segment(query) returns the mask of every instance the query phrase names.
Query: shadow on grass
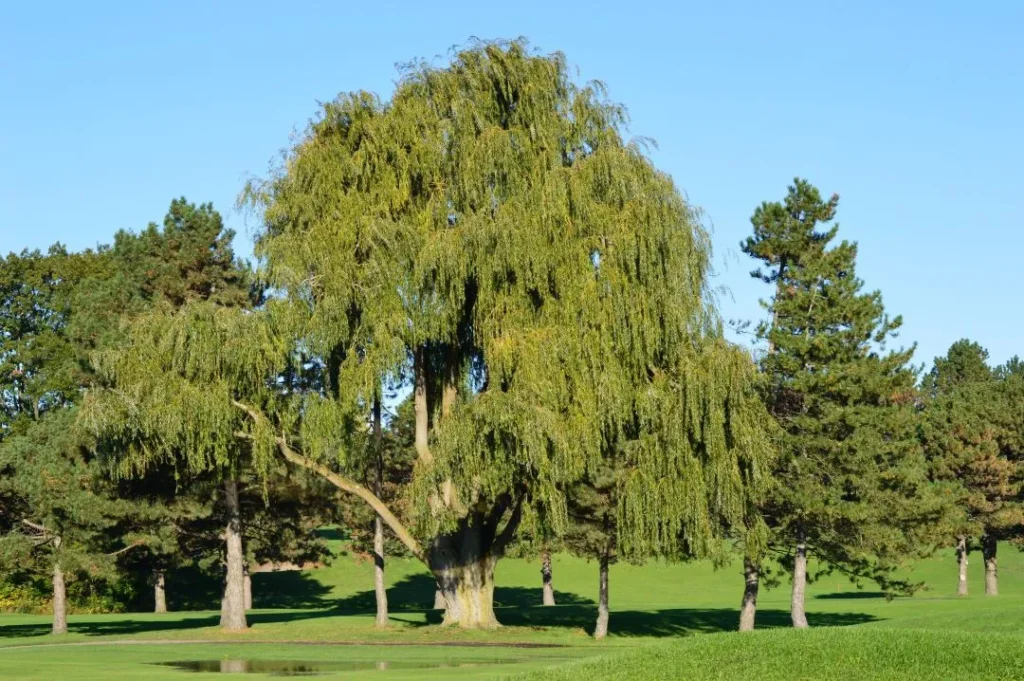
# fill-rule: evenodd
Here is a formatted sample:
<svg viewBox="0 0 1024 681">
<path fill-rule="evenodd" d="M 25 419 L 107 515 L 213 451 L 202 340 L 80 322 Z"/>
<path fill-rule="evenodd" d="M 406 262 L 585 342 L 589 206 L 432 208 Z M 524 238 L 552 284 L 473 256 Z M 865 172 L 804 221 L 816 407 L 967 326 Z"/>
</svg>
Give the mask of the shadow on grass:
<svg viewBox="0 0 1024 681">
<path fill-rule="evenodd" d="M 340 600 L 327 598 L 328 589 L 302 571 L 254 574 L 254 600 L 257 608 L 293 608 L 266 612 L 253 612 L 248 615 L 250 625 L 293 622 L 334 616 L 373 613 L 375 604 L 373 591 L 365 591 Z M 539 630 L 565 628 L 592 633 L 597 609 L 594 601 L 569 592 L 557 592 L 558 606 L 546 607 L 541 606 L 541 590 L 516 587 L 500 587 L 495 590 L 496 617 L 505 625 Z M 668 637 L 736 630 L 739 612 L 732 608 L 674 608 L 645 611 L 612 611 L 609 631 L 613 635 L 632 637 Z M 153 632 L 213 627 L 219 624 L 219 613 L 196 613 L 154 617 L 127 614 L 118 620 L 109 617 L 70 622 L 70 632 L 93 636 L 121 636 Z M 410 575 L 388 589 L 392 620 L 419 627 L 441 624 L 443 611 L 432 609 L 435 584 L 429 575 Z M 811 626 L 849 626 L 877 620 L 873 615 L 851 613 L 808 613 Z M 50 623 L 42 622 L 37 624 L 0 625 L 0 639 L 40 636 L 50 632 Z M 757 613 L 757 628 L 790 627 L 789 611 L 761 609 Z M 823 597 L 869 598 L 875 596 L 860 591 Z M 401 611 L 420 613 L 409 618 Z"/>
<path fill-rule="evenodd" d="M 814 596 L 815 599 L 830 600 L 847 600 L 870 599 L 885 599 L 886 595 L 882 592 L 872 591 L 853 591 L 849 592 L 843 592 L 820 594 Z"/>
<path fill-rule="evenodd" d="M 433 610 L 436 582 L 431 576 L 424 574 L 415 574 L 406 577 L 388 588 L 388 601 L 390 610 Z M 495 608 L 525 608 L 542 605 L 542 594 L 540 588 L 530 589 L 519 587 L 496 587 L 494 595 Z M 373 612 L 375 607 L 375 594 L 371 589 L 345 598 L 332 601 L 324 605 L 342 611 L 351 612 Z M 595 604 L 592 600 L 573 593 L 562 592 L 557 595 L 560 603 L 568 605 Z"/>
</svg>

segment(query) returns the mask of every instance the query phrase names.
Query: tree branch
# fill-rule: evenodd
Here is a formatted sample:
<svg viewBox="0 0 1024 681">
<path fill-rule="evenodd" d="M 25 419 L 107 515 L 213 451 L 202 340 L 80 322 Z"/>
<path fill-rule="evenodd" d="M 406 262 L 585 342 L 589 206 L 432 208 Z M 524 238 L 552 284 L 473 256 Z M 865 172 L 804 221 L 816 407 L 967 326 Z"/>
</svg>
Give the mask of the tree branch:
<svg viewBox="0 0 1024 681">
<path fill-rule="evenodd" d="M 357 483 L 332 471 L 325 466 L 314 461 L 291 448 L 284 437 L 277 437 L 276 441 L 284 458 L 293 463 L 316 473 L 341 490 L 358 496 L 377 512 L 398 538 L 419 561 L 429 566 L 426 555 L 418 542 L 383 502 L 368 489 Z M 254 420 L 260 420 L 264 416 L 254 409 L 234 399 L 233 404 L 246 413 Z M 249 434 L 236 431 L 236 437 L 251 438 Z"/>
<path fill-rule="evenodd" d="M 278 438 L 278 444 L 283 456 L 289 461 L 316 473 L 323 477 L 341 490 L 354 494 L 362 499 L 378 513 L 396 535 L 415 557 L 425 564 L 428 564 L 426 556 L 418 542 L 408 531 L 381 500 L 366 488 L 349 479 L 330 471 L 327 467 L 315 462 L 292 449 L 283 438 Z"/>
<path fill-rule="evenodd" d="M 514 537 L 522 518 L 522 506 L 526 496 L 523 492 L 517 499 L 515 506 L 509 519 L 502 531 L 495 539 L 491 547 L 491 554 L 501 554 Z"/>
<path fill-rule="evenodd" d="M 45 526 L 35 523 L 27 519 L 22 518 L 22 523 L 28 527 L 35 530 L 40 533 L 48 536 L 52 534 Z"/>
<path fill-rule="evenodd" d="M 121 549 L 104 555 L 108 557 L 114 557 L 126 552 L 134 548 L 144 545 L 145 542 L 142 540 L 137 540 L 129 545 Z"/>
</svg>

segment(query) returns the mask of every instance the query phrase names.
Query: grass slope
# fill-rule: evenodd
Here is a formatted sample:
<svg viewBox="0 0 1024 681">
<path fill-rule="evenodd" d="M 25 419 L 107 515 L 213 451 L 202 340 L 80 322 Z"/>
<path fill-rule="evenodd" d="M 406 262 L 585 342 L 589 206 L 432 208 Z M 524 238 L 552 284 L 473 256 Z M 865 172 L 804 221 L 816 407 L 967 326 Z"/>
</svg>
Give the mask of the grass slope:
<svg viewBox="0 0 1024 681">
<path fill-rule="evenodd" d="M 841 577 L 825 577 L 811 585 L 808 609 L 813 630 L 799 633 L 788 629 L 788 584 L 761 594 L 757 633 L 734 635 L 742 579 L 737 565 L 718 571 L 703 563 L 681 565 L 613 566 L 611 577 L 611 637 L 599 645 L 587 637 L 596 613 L 597 565 L 563 555 L 555 557 L 555 584 L 560 606 L 540 608 L 539 563 L 506 559 L 498 567 L 498 617 L 506 626 L 496 632 L 464 632 L 436 627 L 440 613 L 427 609 L 434 591 L 430 577 L 412 561 L 392 560 L 388 566 L 393 626 L 383 631 L 373 629 L 372 564 L 343 554 L 325 569 L 301 573 L 256 574 L 253 581 L 257 610 L 250 614 L 251 630 L 243 634 L 221 634 L 215 612 L 72 616 L 70 636 L 50 637 L 47 616 L 0 615 L 0 679 L 192 679 L 225 677 L 182 672 L 159 664 L 175 660 L 245 659 L 351 662 L 353 668 L 317 678 L 503 678 L 525 672 L 528 679 L 799 679 L 1024 678 L 1024 592 L 1024 558 L 1007 546 L 1001 554 L 999 598 L 984 598 L 980 560 L 971 560 L 971 598 L 956 598 L 956 564 L 948 553 L 921 564 L 913 574 L 931 587 L 913 597 L 887 601 L 874 592 L 859 590 Z M 503 644 L 526 642 L 568 646 L 554 649 L 467 648 L 420 646 L 460 642 Z M 363 642 L 362 646 L 289 646 L 288 642 Z M 470 666 L 436 667 L 443 662 Z M 412 664 L 434 665 L 421 669 L 408 668 Z M 130 640 L 134 645 L 106 644 Z"/>
</svg>

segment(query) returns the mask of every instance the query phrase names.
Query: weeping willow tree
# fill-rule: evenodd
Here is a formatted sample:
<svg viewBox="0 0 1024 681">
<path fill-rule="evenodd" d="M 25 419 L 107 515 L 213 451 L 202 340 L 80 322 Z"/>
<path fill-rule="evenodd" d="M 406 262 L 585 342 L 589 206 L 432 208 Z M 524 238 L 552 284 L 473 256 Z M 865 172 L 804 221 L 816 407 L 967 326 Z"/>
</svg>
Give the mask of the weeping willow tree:
<svg viewBox="0 0 1024 681">
<path fill-rule="evenodd" d="M 494 627 L 493 572 L 526 512 L 542 511 L 557 533 L 567 526 L 565 488 L 612 463 L 616 468 L 617 544 L 633 554 L 675 554 L 706 545 L 724 525 L 741 522 L 769 454 L 760 430 L 764 412 L 749 390 L 753 370 L 748 361 L 736 372 L 736 350 L 725 345 L 707 287 L 710 251 L 707 234 L 668 176 L 654 168 L 640 144 L 624 138 L 625 110 L 608 101 L 600 83 L 575 84 L 562 54 L 536 55 L 523 42 L 474 44 L 442 68 L 420 63 L 407 67 L 390 101 L 359 91 L 329 102 L 269 178 L 250 184 L 242 199 L 262 216 L 256 251 L 278 300 L 255 316 L 199 305 L 158 321 L 111 364 L 111 384 L 125 386 L 104 422 L 138 419 L 132 428 L 161 452 L 176 440 L 212 457 L 233 438 L 249 443 L 256 463 L 278 454 L 364 500 L 435 576 L 446 605 L 445 622 L 465 627 Z M 374 493 L 347 476 L 354 429 L 365 428 L 383 383 L 405 383 L 414 395 L 416 463 L 413 478 L 414 518 L 407 527 Z M 290 392 L 273 379 L 296 348 L 325 375 L 316 389 Z"/>
</svg>

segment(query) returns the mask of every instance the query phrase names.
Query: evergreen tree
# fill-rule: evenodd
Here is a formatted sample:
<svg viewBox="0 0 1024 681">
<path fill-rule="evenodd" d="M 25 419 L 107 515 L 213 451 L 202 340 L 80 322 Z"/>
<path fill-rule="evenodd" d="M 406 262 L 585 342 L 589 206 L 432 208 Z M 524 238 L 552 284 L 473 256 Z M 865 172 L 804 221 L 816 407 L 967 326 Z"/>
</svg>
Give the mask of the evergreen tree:
<svg viewBox="0 0 1024 681">
<path fill-rule="evenodd" d="M 751 219 L 755 233 L 742 244 L 743 251 L 763 264 L 751 275 L 773 287 L 773 297 L 763 303 L 769 317 L 756 330 L 768 348 L 759 361 L 765 380 L 765 401 L 782 429 L 782 455 L 774 472 L 777 483 L 761 511 L 772 529 L 766 552 L 780 553 L 793 578 L 791 613 L 794 627 L 807 627 L 804 598 L 809 555 L 814 556 L 825 570 L 838 569 L 856 578 L 870 577 L 891 588 L 888 574 L 919 547 L 940 509 L 930 487 L 915 430 L 915 371 L 908 365 L 914 348 L 886 352 L 885 343 L 896 335 L 902 320 L 886 316 L 879 292 L 865 293 L 855 270 L 857 245 L 845 241 L 833 244 L 839 225 L 821 228 L 834 219 L 839 196 L 824 200 L 810 183 L 797 179 L 783 202 L 761 204 Z M 757 584 L 767 553 L 747 551 L 743 626 L 752 627 Z"/>
<path fill-rule="evenodd" d="M 958 511 L 947 530 L 954 537 L 959 571 L 958 595 L 968 595 L 967 564 L 972 538 L 980 543 L 985 564 L 986 594 L 997 595 L 997 541 L 1017 538 L 1024 523 L 1024 508 L 1021 498 L 1024 471 L 1019 451 L 1009 442 L 1013 439 L 1014 381 L 1006 372 L 995 372 L 988 366 L 988 352 L 978 344 L 964 339 L 953 344 L 945 356 L 936 358 L 934 366 L 922 381 L 927 401 L 922 414 L 921 435 L 933 477 L 945 485 Z"/>
<path fill-rule="evenodd" d="M 85 439 L 74 425 L 74 409 L 61 409 L 45 415 L 30 425 L 23 434 L 13 436 L 0 447 L 0 487 L 25 499 L 18 528 L 0 538 L 0 560 L 7 565 L 17 565 L 19 570 L 41 572 L 51 576 L 53 591 L 53 634 L 67 634 L 67 582 L 79 576 L 109 573 L 113 567 L 113 557 L 132 548 L 134 544 L 115 549 L 109 530 L 134 509 L 130 505 L 115 498 L 100 464 L 82 443 Z"/>
</svg>

